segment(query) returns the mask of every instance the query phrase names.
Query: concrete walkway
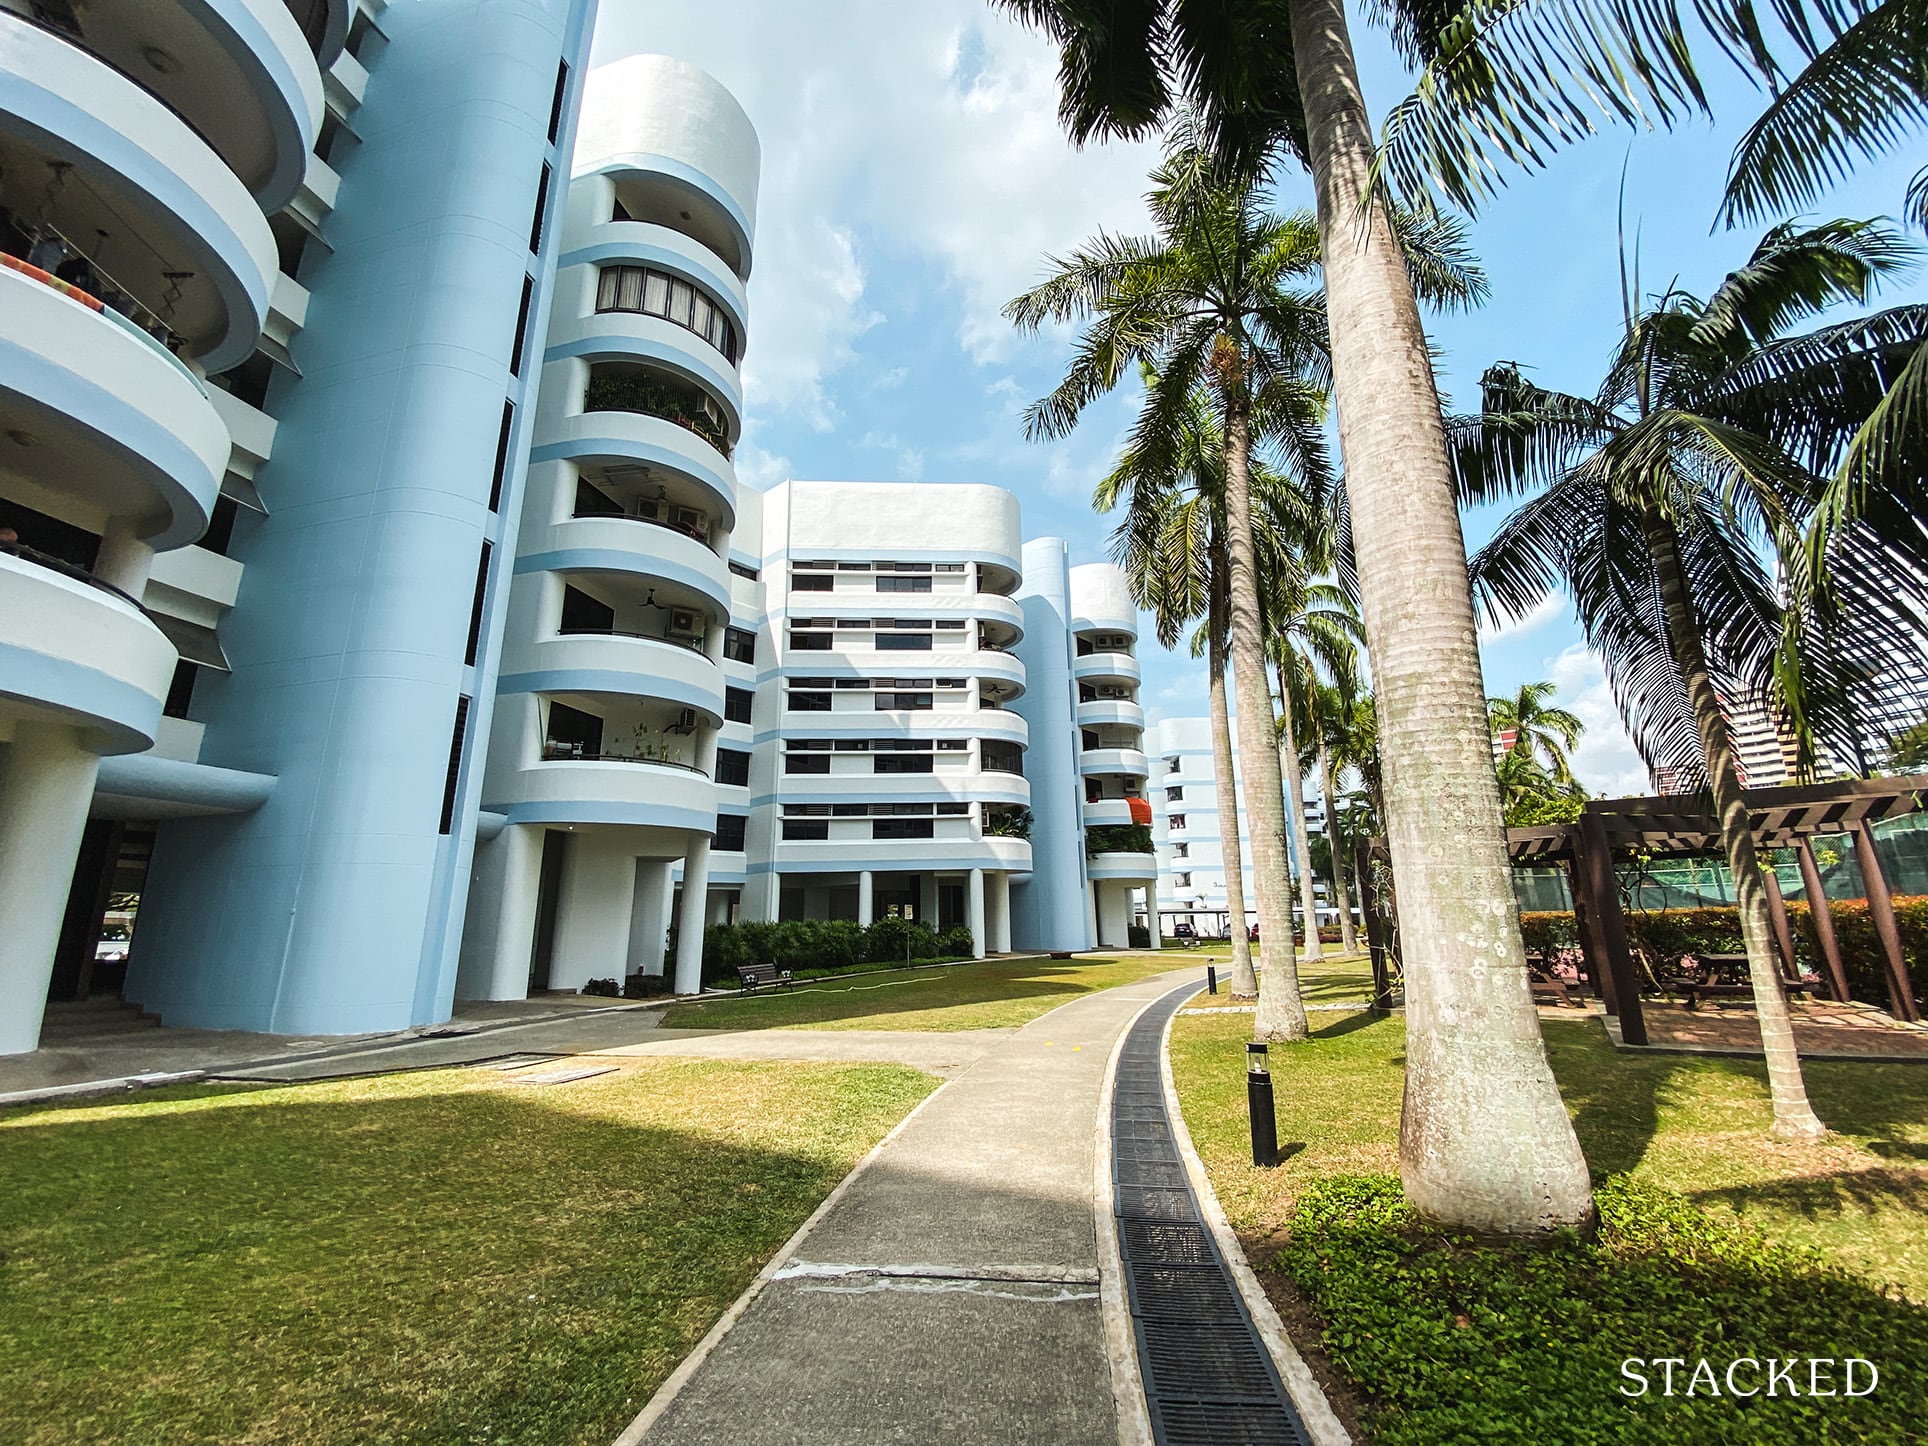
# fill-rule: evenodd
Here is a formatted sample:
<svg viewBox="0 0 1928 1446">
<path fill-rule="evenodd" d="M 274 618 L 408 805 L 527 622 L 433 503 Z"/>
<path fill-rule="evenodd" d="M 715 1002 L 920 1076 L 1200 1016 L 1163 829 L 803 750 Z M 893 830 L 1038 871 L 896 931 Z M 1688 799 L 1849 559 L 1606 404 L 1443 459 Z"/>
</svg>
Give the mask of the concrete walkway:
<svg viewBox="0 0 1928 1446">
<path fill-rule="evenodd" d="M 908 1119 L 777 1265 L 746 1309 L 686 1362 L 622 1439 L 659 1446 L 707 1443 L 1116 1443 L 1119 1433 L 1100 1297 L 1094 1166 L 1099 1100 L 1113 1043 L 1140 1008 L 1197 970 L 1193 966 L 1076 1000 L 1002 1038 Z M 851 1036 L 823 1031 L 825 1042 Z"/>
</svg>

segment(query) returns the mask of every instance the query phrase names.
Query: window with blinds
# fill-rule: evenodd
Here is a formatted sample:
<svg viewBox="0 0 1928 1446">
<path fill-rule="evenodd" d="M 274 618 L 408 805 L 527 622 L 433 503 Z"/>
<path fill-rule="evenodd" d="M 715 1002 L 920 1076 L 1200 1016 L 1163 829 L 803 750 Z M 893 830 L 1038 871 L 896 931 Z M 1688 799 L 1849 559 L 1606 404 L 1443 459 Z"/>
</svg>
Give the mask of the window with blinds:
<svg viewBox="0 0 1928 1446">
<path fill-rule="evenodd" d="M 720 306 L 688 281 L 648 268 L 636 266 L 604 266 L 600 272 L 597 312 L 633 312 L 661 317 L 696 332 L 734 364 L 739 357 L 739 341 L 735 329 Z"/>
</svg>

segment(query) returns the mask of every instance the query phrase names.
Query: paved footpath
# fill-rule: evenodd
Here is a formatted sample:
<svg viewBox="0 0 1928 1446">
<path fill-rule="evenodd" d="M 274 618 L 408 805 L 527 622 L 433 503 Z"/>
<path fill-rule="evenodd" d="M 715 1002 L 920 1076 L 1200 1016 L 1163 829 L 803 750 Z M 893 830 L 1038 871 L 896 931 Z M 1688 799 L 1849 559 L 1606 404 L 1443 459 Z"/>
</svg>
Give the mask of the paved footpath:
<svg viewBox="0 0 1928 1446">
<path fill-rule="evenodd" d="M 1118 1430 L 1099 1294 L 1094 1174 L 1098 1105 L 1112 1045 L 1140 1008 L 1198 970 L 1188 968 L 1074 1001 L 1000 1039 L 919 1110 L 832 1205 L 668 1402 L 652 1406 L 623 1439 L 665 1446 L 731 1443 L 1116 1443 Z"/>
</svg>

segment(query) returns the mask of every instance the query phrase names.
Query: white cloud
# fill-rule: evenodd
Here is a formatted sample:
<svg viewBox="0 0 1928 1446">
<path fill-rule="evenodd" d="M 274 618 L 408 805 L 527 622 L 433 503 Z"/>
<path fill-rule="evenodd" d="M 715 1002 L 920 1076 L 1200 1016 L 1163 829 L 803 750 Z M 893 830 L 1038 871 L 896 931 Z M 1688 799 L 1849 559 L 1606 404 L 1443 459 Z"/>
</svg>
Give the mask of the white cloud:
<svg viewBox="0 0 1928 1446">
<path fill-rule="evenodd" d="M 737 448 L 733 458 L 738 481 L 753 490 L 764 491 L 792 477 L 792 465 L 789 457 L 772 453 L 745 439 Z"/>
<path fill-rule="evenodd" d="M 1558 689 L 1557 704 L 1578 715 L 1586 729 L 1572 757 L 1575 774 L 1590 791 L 1601 796 L 1646 795 L 1651 787 L 1647 770 L 1623 726 L 1599 658 L 1583 644 L 1577 642 L 1546 662 L 1549 677 Z"/>
<path fill-rule="evenodd" d="M 1568 604 L 1566 596 L 1558 591 L 1550 594 L 1521 617 L 1492 622 L 1483 622 L 1478 629 L 1478 642 L 1483 647 L 1520 637 L 1565 614 Z"/>
<path fill-rule="evenodd" d="M 1099 229 L 1140 230 L 1150 147 L 1114 144 L 1075 152 L 1057 125 L 1056 55 L 1048 41 L 974 0 L 857 0 L 833 7 L 782 0 L 657 0 L 603 8 L 594 57 L 599 64 L 640 50 L 669 53 L 706 68 L 738 97 L 759 131 L 763 154 L 746 382 L 754 406 L 776 407 L 824 431 L 838 420 L 825 383 L 854 359 L 856 341 L 881 319 L 864 258 L 902 252 L 934 265 L 962 307 L 958 340 L 974 362 L 986 363 L 1011 353 L 1019 340 L 997 312 L 1004 301 L 1041 276 L 1043 254 L 1067 250 Z"/>
</svg>

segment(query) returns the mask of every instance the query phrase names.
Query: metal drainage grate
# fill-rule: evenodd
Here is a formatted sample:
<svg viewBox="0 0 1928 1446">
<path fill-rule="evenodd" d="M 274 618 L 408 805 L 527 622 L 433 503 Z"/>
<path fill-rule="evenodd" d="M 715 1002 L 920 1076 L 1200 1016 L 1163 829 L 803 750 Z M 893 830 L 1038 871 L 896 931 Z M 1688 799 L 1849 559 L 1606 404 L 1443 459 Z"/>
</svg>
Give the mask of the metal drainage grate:
<svg viewBox="0 0 1928 1446">
<path fill-rule="evenodd" d="M 1160 1047 L 1166 1022 L 1197 986 L 1186 984 L 1146 1011 L 1132 1028 L 1121 1051 L 1112 1106 L 1114 1215 L 1154 1437 L 1161 1446 L 1309 1446 L 1310 1438 L 1240 1297 L 1179 1162 L 1163 1088 Z"/>
</svg>

